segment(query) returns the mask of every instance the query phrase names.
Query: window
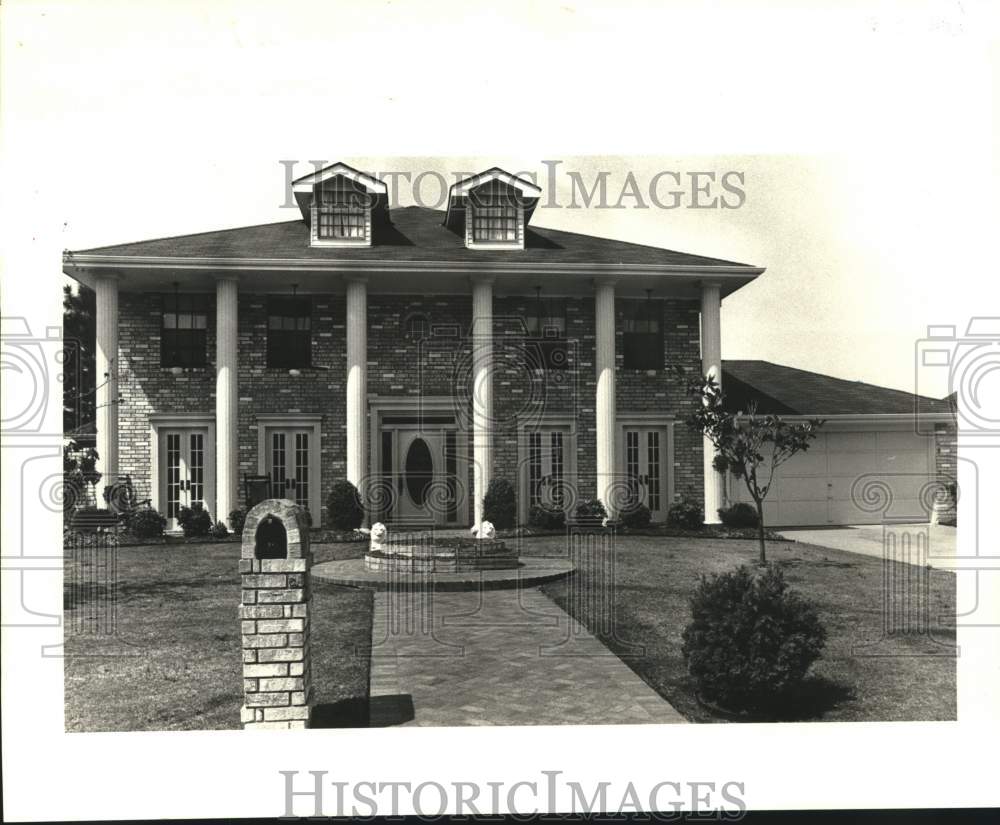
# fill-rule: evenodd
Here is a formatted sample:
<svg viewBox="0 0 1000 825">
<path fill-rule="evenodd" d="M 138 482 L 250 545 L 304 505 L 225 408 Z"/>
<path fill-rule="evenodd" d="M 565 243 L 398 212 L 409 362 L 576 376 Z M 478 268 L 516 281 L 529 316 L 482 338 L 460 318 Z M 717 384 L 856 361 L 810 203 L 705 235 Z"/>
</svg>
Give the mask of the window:
<svg viewBox="0 0 1000 825">
<path fill-rule="evenodd" d="M 662 370 L 664 366 L 664 345 L 662 327 L 663 306 L 661 301 L 648 300 L 630 302 L 626 305 L 623 335 L 623 366 L 627 369 L 652 370 Z"/>
<path fill-rule="evenodd" d="M 314 218 L 316 239 L 320 241 L 339 241 L 363 243 L 367 241 L 370 205 L 367 192 L 352 181 L 338 175 L 318 187 L 315 194 L 316 202 Z"/>
<path fill-rule="evenodd" d="M 430 323 L 427 316 L 419 313 L 408 316 L 405 322 L 405 333 L 410 338 L 419 341 L 426 339 L 430 334 Z"/>
<path fill-rule="evenodd" d="M 538 300 L 534 308 L 529 308 L 529 313 L 525 318 L 528 339 L 526 343 L 527 357 L 535 369 L 564 369 L 568 367 L 568 347 L 566 339 L 566 322 L 564 301 L 542 301 Z"/>
<path fill-rule="evenodd" d="M 176 294 L 163 296 L 163 305 L 161 325 L 161 367 L 204 367 L 206 363 L 208 295 Z"/>
<path fill-rule="evenodd" d="M 311 363 L 311 306 L 308 298 L 271 297 L 268 302 L 267 363 L 267 367 L 286 368 L 310 367 Z"/>
<path fill-rule="evenodd" d="M 518 232 L 521 215 L 514 190 L 500 183 L 494 181 L 484 185 L 471 193 L 469 207 L 472 218 L 472 228 L 471 239 L 474 244 L 508 243 L 513 244 L 519 243 Z"/>
</svg>

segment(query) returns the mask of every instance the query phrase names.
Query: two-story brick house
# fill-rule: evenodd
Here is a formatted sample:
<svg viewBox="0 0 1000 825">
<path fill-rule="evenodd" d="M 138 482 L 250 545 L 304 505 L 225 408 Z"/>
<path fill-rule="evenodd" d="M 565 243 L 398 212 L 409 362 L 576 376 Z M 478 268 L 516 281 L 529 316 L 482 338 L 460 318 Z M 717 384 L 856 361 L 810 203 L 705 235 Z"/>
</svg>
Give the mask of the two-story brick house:
<svg viewBox="0 0 1000 825">
<path fill-rule="evenodd" d="M 678 495 L 703 496 L 707 518 L 714 521 L 722 487 L 701 439 L 682 424 L 690 400 L 671 368 L 720 373 L 720 301 L 761 274 L 761 268 L 636 244 L 529 226 L 541 192 L 530 183 L 495 168 L 453 185 L 446 212 L 416 207 L 388 209 L 386 184 L 340 163 L 293 182 L 300 220 L 64 253 L 64 272 L 97 292 L 97 371 L 110 377 L 98 392 L 97 449 L 106 479 L 126 474 L 174 524 L 179 506 L 199 500 L 220 520 L 242 503 L 241 478 L 268 475 L 273 495 L 297 499 L 319 520 L 330 485 L 345 477 L 364 490 L 372 520 L 463 527 L 481 521 L 481 502 L 489 479 L 504 477 L 516 485 L 521 518 L 535 502 L 569 507 L 580 497 L 597 496 L 613 508 L 627 492 L 641 496 L 659 521 Z"/>
</svg>

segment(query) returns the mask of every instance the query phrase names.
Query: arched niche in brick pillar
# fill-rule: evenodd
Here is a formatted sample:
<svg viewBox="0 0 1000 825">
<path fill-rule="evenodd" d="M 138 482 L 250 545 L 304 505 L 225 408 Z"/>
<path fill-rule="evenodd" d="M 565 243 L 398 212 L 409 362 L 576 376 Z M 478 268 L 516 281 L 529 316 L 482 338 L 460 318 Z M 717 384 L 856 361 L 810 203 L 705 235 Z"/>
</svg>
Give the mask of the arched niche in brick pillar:
<svg viewBox="0 0 1000 825">
<path fill-rule="evenodd" d="M 306 510 L 291 500 L 283 499 L 267 499 L 253 507 L 246 516 L 242 538 L 242 559 L 306 559 L 310 559 L 309 526 L 309 516 Z M 283 537 L 284 552 L 280 552 Z"/>
</svg>

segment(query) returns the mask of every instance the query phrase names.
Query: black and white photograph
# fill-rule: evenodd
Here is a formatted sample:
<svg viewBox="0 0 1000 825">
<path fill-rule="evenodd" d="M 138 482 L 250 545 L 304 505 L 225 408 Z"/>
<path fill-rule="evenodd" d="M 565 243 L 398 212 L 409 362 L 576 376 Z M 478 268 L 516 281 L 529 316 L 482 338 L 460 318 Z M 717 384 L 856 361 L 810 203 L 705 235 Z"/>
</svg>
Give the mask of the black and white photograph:
<svg viewBox="0 0 1000 825">
<path fill-rule="evenodd" d="M 1000 291 L 992 247 L 997 225 L 997 11 L 988 3 L 469 3 L 80 3 L 15 0 L 0 7 L 2 222 L 3 747 L 5 818 L 11 821 L 334 816 L 641 813 L 737 819 L 754 810 L 972 808 L 995 806 L 990 749 L 998 730 L 998 560 L 991 504 L 1000 488 Z"/>
</svg>

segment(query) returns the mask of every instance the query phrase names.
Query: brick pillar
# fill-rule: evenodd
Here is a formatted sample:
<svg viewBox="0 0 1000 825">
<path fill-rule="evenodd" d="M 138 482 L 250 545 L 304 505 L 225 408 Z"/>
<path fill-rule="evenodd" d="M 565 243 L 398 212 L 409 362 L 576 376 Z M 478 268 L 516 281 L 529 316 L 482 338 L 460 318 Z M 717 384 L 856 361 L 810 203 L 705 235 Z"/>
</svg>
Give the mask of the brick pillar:
<svg viewBox="0 0 1000 825">
<path fill-rule="evenodd" d="M 241 625 L 244 703 L 240 718 L 244 729 L 303 729 L 309 726 L 312 697 L 310 650 L 310 612 L 311 598 L 309 576 L 311 561 L 308 527 L 301 509 L 289 500 L 269 499 L 255 506 L 247 516 L 243 534 L 242 557 L 239 564 L 242 582 L 242 602 L 239 609 Z M 279 554 L 283 548 L 286 556 L 281 558 L 265 557 Z M 286 547 L 279 547 L 283 536 Z"/>
</svg>

